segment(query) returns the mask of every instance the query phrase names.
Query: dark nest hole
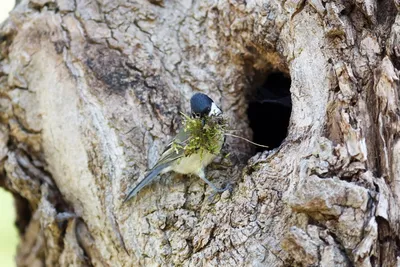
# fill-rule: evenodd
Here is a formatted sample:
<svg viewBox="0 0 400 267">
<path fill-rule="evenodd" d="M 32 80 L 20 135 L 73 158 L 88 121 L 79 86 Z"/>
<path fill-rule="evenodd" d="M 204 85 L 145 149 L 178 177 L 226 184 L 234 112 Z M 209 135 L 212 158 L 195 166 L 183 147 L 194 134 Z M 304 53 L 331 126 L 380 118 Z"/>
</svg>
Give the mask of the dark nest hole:
<svg viewBox="0 0 400 267">
<path fill-rule="evenodd" d="M 290 77 L 286 74 L 281 72 L 275 72 L 267 74 L 268 75 L 256 74 L 254 81 L 254 87 L 249 98 L 248 110 L 247 112 L 250 125 L 253 132 L 253 141 L 260 144 L 268 146 L 268 150 L 270 150 L 280 146 L 280 145 L 287 135 L 288 128 L 292 109 L 292 104 L 290 91 L 291 81 Z M 264 147 L 256 147 L 256 152 L 260 152 L 266 150 Z"/>
</svg>

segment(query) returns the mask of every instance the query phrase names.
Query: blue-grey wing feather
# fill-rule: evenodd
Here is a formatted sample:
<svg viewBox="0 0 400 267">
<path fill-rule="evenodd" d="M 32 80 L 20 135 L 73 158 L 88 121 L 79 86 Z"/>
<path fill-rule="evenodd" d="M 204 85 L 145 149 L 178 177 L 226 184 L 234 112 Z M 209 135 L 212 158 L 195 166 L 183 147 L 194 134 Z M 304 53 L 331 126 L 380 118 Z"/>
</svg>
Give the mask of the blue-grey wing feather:
<svg viewBox="0 0 400 267">
<path fill-rule="evenodd" d="M 167 145 L 162 154 L 160 158 L 157 162 L 153 168 L 155 168 L 159 166 L 176 160 L 184 156 L 184 150 L 183 148 L 187 143 L 190 137 L 190 135 L 182 129 L 181 129 L 172 141 Z M 173 147 L 174 142 L 175 143 L 181 145 L 179 146 Z"/>
<path fill-rule="evenodd" d="M 133 197 L 142 189 L 147 185 L 151 183 L 163 170 L 173 164 L 175 161 L 184 156 L 184 150 L 183 148 L 186 144 L 190 136 L 182 129 L 177 135 L 167 146 L 163 152 L 160 158 L 150 171 L 148 171 L 144 179 L 139 182 L 129 193 L 125 198 L 123 202 L 127 201 Z M 181 145 L 177 147 L 172 147 L 175 142 Z"/>
<path fill-rule="evenodd" d="M 162 165 L 159 166 L 155 168 L 154 168 L 148 172 L 144 179 L 139 182 L 129 193 L 125 198 L 123 202 L 125 202 L 132 198 L 133 197 L 142 189 L 147 185 L 151 183 L 157 176 L 166 166 Z"/>
</svg>

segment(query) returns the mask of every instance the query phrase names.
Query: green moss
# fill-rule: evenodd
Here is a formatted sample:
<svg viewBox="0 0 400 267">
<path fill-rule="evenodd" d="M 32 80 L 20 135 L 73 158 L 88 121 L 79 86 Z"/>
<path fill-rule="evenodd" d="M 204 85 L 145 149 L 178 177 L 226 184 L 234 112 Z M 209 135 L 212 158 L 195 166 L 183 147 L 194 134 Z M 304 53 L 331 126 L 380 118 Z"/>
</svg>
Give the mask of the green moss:
<svg viewBox="0 0 400 267">
<path fill-rule="evenodd" d="M 214 116 L 202 118 L 192 118 L 184 114 L 182 114 L 184 118 L 183 127 L 184 127 L 184 131 L 188 133 L 190 137 L 187 141 L 184 146 L 177 143 L 173 143 L 173 147 L 176 151 L 179 148 L 183 148 L 185 156 L 189 156 L 194 153 L 198 153 L 202 156 L 206 152 L 217 155 L 220 151 L 221 147 L 221 141 L 223 140 L 227 127 L 227 121 L 224 117 L 220 116 Z"/>
</svg>

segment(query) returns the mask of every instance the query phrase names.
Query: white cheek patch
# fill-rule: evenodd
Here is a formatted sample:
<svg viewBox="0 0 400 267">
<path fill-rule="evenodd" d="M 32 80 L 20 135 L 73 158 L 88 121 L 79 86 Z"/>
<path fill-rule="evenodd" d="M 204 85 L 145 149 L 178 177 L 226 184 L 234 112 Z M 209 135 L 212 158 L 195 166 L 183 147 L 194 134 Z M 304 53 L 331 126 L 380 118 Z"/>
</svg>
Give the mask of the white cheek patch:
<svg viewBox="0 0 400 267">
<path fill-rule="evenodd" d="M 214 103 L 212 103 L 211 108 L 209 115 L 212 116 L 210 115 L 214 115 L 216 116 L 222 114 L 222 112 L 220 108 Z"/>
</svg>

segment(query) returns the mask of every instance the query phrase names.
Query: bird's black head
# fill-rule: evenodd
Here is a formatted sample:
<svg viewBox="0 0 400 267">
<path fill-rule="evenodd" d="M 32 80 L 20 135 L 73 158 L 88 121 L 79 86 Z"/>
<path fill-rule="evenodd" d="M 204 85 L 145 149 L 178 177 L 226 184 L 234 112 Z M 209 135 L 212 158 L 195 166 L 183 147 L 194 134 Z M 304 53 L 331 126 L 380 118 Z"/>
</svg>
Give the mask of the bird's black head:
<svg viewBox="0 0 400 267">
<path fill-rule="evenodd" d="M 193 116 L 200 117 L 208 116 L 213 115 L 218 115 L 222 113 L 222 112 L 215 104 L 211 98 L 204 94 L 200 93 L 197 93 L 192 96 L 190 101 L 191 105 L 191 111 Z"/>
</svg>

